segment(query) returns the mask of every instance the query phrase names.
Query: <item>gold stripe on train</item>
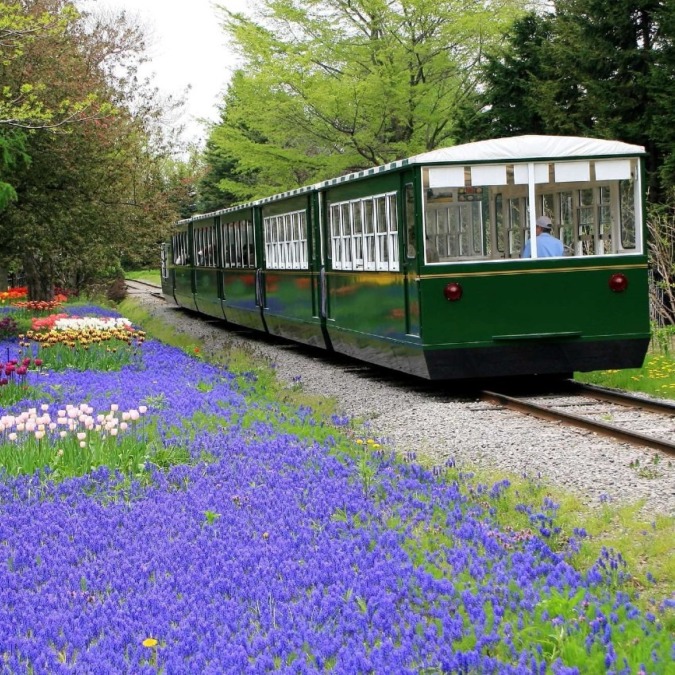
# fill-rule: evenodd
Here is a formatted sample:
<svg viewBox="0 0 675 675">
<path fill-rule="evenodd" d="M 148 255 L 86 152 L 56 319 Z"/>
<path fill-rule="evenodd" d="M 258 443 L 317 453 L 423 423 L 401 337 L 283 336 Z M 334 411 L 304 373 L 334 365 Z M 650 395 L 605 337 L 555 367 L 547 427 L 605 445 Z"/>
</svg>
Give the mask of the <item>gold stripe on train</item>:
<svg viewBox="0 0 675 675">
<path fill-rule="evenodd" d="M 564 273 L 579 272 L 602 271 L 607 271 L 611 272 L 622 271 L 629 269 L 636 269 L 647 270 L 647 264 L 633 264 L 631 265 L 619 265 L 605 266 L 562 268 L 541 268 L 526 270 L 513 270 L 482 272 L 446 272 L 442 274 L 431 274 L 418 276 L 416 280 L 441 279 L 451 277 L 455 278 L 478 277 L 506 276 L 532 274 Z"/>
</svg>

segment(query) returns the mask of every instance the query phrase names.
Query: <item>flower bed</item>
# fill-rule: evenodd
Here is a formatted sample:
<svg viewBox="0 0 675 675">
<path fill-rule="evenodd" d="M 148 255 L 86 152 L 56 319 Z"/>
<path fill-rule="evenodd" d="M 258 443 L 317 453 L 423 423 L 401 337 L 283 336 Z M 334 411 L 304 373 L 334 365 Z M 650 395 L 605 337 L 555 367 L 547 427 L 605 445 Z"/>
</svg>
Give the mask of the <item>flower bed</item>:
<svg viewBox="0 0 675 675">
<path fill-rule="evenodd" d="M 450 465 L 429 471 L 387 455 L 372 439 L 351 439 L 302 410 L 292 411 L 268 400 L 246 398 L 234 374 L 150 339 L 136 362 L 111 372 L 67 370 L 44 377 L 45 410 L 34 404 L 35 416 L 60 409 L 90 418 L 145 407 L 157 453 L 187 447 L 185 462 L 171 465 L 148 459 L 141 471 L 121 472 L 98 466 L 80 476 L 55 480 L 40 474 L 3 478 L 0 484 L 0 586 L 6 611 L 0 614 L 0 639 L 6 672 L 132 672 L 136 673 L 267 672 L 488 673 L 667 672 L 673 656 L 673 640 L 664 629 L 662 613 L 641 613 L 625 591 L 626 567 L 619 553 L 605 550 L 591 570 L 575 571 L 567 557 L 586 536 L 579 530 L 556 552 L 556 505 L 549 501 L 520 509 L 529 527 L 500 529 L 493 516 L 510 485 L 505 481 L 482 487 Z M 0 413 L 16 418 L 30 406 L 19 402 Z"/>
</svg>

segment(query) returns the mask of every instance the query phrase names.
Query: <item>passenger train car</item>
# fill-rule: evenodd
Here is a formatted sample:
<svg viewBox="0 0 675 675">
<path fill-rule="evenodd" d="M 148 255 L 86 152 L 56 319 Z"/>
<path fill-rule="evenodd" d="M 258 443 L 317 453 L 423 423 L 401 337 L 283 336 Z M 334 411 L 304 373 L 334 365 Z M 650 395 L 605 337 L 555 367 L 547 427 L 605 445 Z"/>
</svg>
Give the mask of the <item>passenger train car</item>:
<svg viewBox="0 0 675 675">
<path fill-rule="evenodd" d="M 165 297 L 181 306 L 243 326 L 432 380 L 529 375 L 568 375 L 575 371 L 640 367 L 649 343 L 648 285 L 644 205 L 644 148 L 619 142 L 576 137 L 522 136 L 471 143 L 437 150 L 248 203 L 179 221 L 162 250 L 162 284 Z M 565 246 L 561 257 L 538 257 L 535 221 L 542 214 L 553 220 L 553 233 Z M 524 243 L 532 237 L 532 257 L 521 258 Z"/>
</svg>

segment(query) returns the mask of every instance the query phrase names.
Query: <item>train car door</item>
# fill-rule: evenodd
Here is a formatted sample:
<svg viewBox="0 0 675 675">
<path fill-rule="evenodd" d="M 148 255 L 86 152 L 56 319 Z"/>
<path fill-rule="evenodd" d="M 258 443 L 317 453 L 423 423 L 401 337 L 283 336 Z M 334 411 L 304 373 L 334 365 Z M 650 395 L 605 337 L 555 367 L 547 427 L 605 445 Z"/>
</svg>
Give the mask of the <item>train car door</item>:
<svg viewBox="0 0 675 675">
<path fill-rule="evenodd" d="M 326 273 L 327 259 L 327 240 L 325 211 L 326 207 L 325 200 L 325 192 L 319 190 L 313 193 L 311 208 L 312 215 L 310 233 L 310 267 L 312 274 L 312 299 L 314 316 L 320 319 L 323 338 L 327 349 L 332 350 L 332 345 L 330 337 L 326 329 L 329 311 L 328 302 L 328 277 Z"/>
<path fill-rule="evenodd" d="M 420 337 L 420 312 L 419 289 L 418 257 L 422 243 L 418 240 L 416 224 L 417 220 L 416 216 L 420 211 L 417 207 L 415 185 L 415 176 L 413 171 L 407 171 L 402 174 L 402 202 L 400 210 L 402 214 L 402 228 L 404 240 L 403 245 L 404 250 L 402 270 L 404 274 L 405 294 L 406 329 L 408 335 Z"/>
<path fill-rule="evenodd" d="M 166 296 L 174 297 L 174 277 L 173 272 L 169 267 L 169 261 L 171 258 L 170 245 L 167 241 L 161 244 L 160 255 L 160 265 L 161 279 L 162 293 Z"/>
</svg>

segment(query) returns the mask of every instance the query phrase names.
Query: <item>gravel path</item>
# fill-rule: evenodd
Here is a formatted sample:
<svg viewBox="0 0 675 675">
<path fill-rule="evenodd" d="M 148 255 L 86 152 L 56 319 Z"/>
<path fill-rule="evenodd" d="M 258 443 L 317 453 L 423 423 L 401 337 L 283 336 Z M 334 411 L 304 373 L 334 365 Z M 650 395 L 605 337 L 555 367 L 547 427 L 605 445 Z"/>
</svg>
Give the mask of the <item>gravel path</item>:
<svg viewBox="0 0 675 675">
<path fill-rule="evenodd" d="M 647 512 L 675 516 L 675 458 L 664 453 L 620 443 L 588 432 L 526 416 L 461 396 L 447 394 L 403 378 L 383 376 L 382 372 L 354 362 L 326 360 L 321 353 L 285 343 L 277 344 L 225 329 L 222 324 L 208 323 L 145 292 L 132 292 L 152 315 L 203 341 L 207 351 L 221 349 L 223 344 L 245 342 L 274 365 L 281 380 L 290 384 L 299 381 L 306 392 L 325 394 L 337 400 L 342 414 L 364 421 L 364 436 L 375 438 L 402 453 L 415 452 L 418 458 L 438 465 L 452 459 L 461 467 L 492 467 L 522 475 L 538 477 L 576 493 L 587 503 L 644 501 Z"/>
</svg>

